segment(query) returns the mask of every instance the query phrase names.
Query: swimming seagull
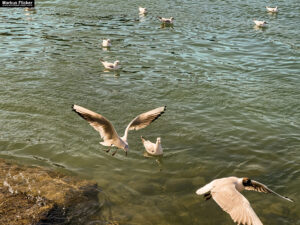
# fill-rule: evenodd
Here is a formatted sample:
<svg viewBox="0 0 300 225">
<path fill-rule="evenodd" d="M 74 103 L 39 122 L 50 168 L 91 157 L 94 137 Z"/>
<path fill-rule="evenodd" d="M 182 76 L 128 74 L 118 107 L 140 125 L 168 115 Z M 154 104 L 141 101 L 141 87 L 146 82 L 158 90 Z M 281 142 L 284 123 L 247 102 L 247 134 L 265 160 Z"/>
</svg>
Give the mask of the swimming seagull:
<svg viewBox="0 0 300 225">
<path fill-rule="evenodd" d="M 275 8 L 269 7 L 266 6 L 267 11 L 273 13 L 277 13 L 278 11 L 278 7 L 276 6 Z"/>
<path fill-rule="evenodd" d="M 100 59 L 101 62 L 105 68 L 105 69 L 112 70 L 118 70 L 120 68 L 119 63 L 121 63 L 117 60 L 113 63 L 111 63 L 106 61 L 102 61 L 104 60 Z"/>
<path fill-rule="evenodd" d="M 111 40 L 109 39 L 104 39 L 102 42 L 102 46 L 105 47 L 111 47 Z"/>
<path fill-rule="evenodd" d="M 159 137 L 157 138 L 156 143 L 152 143 L 151 141 L 147 140 L 145 140 L 141 135 L 141 139 L 146 150 L 150 155 L 154 155 L 158 156 L 159 155 L 163 155 L 163 150 L 161 144 L 161 138 Z"/>
<path fill-rule="evenodd" d="M 173 24 L 174 18 L 173 17 L 167 18 L 163 18 L 158 16 L 159 20 L 163 23 L 168 24 Z"/>
<path fill-rule="evenodd" d="M 128 125 L 125 130 L 124 136 L 120 137 L 117 133 L 110 121 L 103 116 L 90 110 L 83 107 L 77 105 L 73 105 L 72 108 L 76 113 L 87 121 L 94 129 L 100 133 L 101 138 L 103 138 L 103 142 L 100 142 L 101 145 L 107 146 L 110 148 L 105 152 L 109 152 L 111 147 L 117 147 L 118 149 L 111 155 L 115 155 L 119 148 L 125 151 L 127 157 L 128 145 L 127 139 L 129 130 L 138 130 L 146 127 L 162 115 L 166 111 L 166 106 L 160 107 L 147 112 L 141 114 L 134 118 Z"/>
<path fill-rule="evenodd" d="M 264 27 L 268 24 L 266 23 L 268 22 L 264 21 L 253 20 L 253 21 L 257 27 Z"/>
<path fill-rule="evenodd" d="M 25 6 L 24 11 L 35 11 L 37 10 L 33 7 L 26 7 Z"/>
<path fill-rule="evenodd" d="M 212 197 L 221 208 L 225 211 L 230 214 L 231 218 L 238 224 L 257 225 L 263 225 L 262 223 L 250 205 L 249 201 L 243 196 L 240 192 L 244 190 L 253 190 L 255 191 L 274 194 L 286 200 L 293 202 L 292 200 L 286 197 L 282 196 L 268 188 L 268 187 L 256 181 L 246 178 L 228 177 L 226 178 L 216 179 L 196 191 L 196 194 L 200 195 L 204 195 L 204 199 L 208 200 Z"/>
<path fill-rule="evenodd" d="M 147 8 L 139 7 L 139 14 L 147 14 L 148 13 Z"/>
</svg>

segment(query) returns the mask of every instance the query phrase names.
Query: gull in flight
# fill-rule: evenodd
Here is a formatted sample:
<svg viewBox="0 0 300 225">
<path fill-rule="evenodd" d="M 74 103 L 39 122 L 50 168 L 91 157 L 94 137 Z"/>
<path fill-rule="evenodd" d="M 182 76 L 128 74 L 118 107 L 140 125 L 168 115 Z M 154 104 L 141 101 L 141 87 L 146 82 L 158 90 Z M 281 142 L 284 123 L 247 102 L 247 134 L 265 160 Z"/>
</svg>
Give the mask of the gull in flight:
<svg viewBox="0 0 300 225">
<path fill-rule="evenodd" d="M 266 23 L 268 22 L 264 21 L 253 20 L 253 21 L 257 27 L 264 27 L 268 24 Z"/>
<path fill-rule="evenodd" d="M 117 60 L 113 63 L 105 61 L 104 62 L 101 58 L 100 60 L 101 62 L 105 68 L 105 69 L 112 70 L 118 70 L 120 68 L 119 64 L 121 63 Z"/>
<path fill-rule="evenodd" d="M 162 23 L 169 24 L 173 24 L 174 18 L 173 17 L 167 18 L 163 18 L 158 16 L 158 18 Z"/>
<path fill-rule="evenodd" d="M 139 14 L 147 14 L 148 13 L 147 8 L 139 7 Z"/>
<path fill-rule="evenodd" d="M 145 140 L 141 135 L 141 139 L 145 148 L 148 154 L 149 153 L 151 155 L 156 155 L 154 156 L 163 155 L 163 150 L 161 144 L 161 138 L 159 137 L 157 138 L 156 143 L 152 143 L 151 141 L 147 140 Z"/>
<path fill-rule="evenodd" d="M 127 157 L 128 148 L 128 144 L 127 139 L 129 130 L 138 130 L 146 127 L 162 115 L 166 111 L 166 106 L 160 107 L 147 112 L 141 114 L 134 118 L 128 125 L 125 130 L 124 136 L 120 137 L 117 133 L 110 121 L 103 116 L 90 110 L 85 108 L 78 105 L 73 105 L 72 107 L 75 112 L 89 123 L 95 130 L 99 132 L 103 142 L 100 142 L 101 145 L 107 146 L 110 148 L 106 151 L 109 152 L 111 147 L 117 147 L 117 150 L 111 155 L 115 155 L 118 149 L 123 149 Z"/>
<path fill-rule="evenodd" d="M 102 42 L 102 46 L 105 47 L 111 47 L 111 40 L 109 39 L 104 39 Z"/>
<path fill-rule="evenodd" d="M 266 6 L 267 11 L 273 13 L 277 13 L 278 11 L 278 7 L 276 6 L 275 8 L 269 7 Z"/>
<path fill-rule="evenodd" d="M 263 225 L 262 223 L 252 208 L 249 202 L 240 192 L 244 190 L 251 190 L 259 192 L 270 193 L 274 194 L 286 200 L 293 202 L 292 200 L 277 193 L 273 191 L 263 184 L 248 178 L 227 177 L 227 178 L 216 179 L 196 191 L 196 194 L 200 195 L 204 195 L 204 199 L 208 200 L 212 197 L 220 207 L 230 215 L 234 222 L 245 225 Z"/>
</svg>

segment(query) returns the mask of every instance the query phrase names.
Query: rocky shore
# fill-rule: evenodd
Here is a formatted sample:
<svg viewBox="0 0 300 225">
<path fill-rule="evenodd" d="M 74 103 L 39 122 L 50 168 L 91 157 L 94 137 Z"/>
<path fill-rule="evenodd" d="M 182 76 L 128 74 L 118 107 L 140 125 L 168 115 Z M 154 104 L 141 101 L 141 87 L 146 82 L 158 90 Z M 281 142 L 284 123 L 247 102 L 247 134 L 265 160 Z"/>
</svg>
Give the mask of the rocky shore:
<svg viewBox="0 0 300 225">
<path fill-rule="evenodd" d="M 47 169 L 39 167 L 32 167 L 20 165 L 1 159 L 0 160 L 0 224 L 7 225 L 31 225 L 54 224 L 85 224 L 88 219 L 100 210 L 99 196 L 101 193 L 96 183 L 92 181 L 85 180 L 81 180 L 75 177 L 69 176 Z"/>
</svg>

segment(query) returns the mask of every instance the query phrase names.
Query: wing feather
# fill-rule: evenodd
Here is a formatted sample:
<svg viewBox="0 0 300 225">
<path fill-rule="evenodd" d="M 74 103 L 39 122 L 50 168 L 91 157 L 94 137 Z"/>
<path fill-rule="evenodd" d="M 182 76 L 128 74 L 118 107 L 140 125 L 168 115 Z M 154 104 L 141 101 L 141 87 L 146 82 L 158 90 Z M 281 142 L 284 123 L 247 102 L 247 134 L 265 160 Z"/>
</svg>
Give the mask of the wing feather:
<svg viewBox="0 0 300 225">
<path fill-rule="evenodd" d="M 259 192 L 267 193 L 271 193 L 276 195 L 288 201 L 293 202 L 293 200 L 292 200 L 287 197 L 285 197 L 277 193 L 269 188 L 265 185 L 259 182 L 252 180 L 251 179 L 252 186 L 245 186 L 245 190 L 251 190 Z"/>
<path fill-rule="evenodd" d="M 236 190 L 236 189 L 233 183 L 232 185 L 228 185 L 220 187 L 218 186 L 212 189 L 211 193 L 213 198 L 221 208 L 229 214 L 233 220 L 235 222 L 239 224 L 250 225 L 263 225 L 262 223 L 252 208 L 249 202 L 240 192 Z"/>
<path fill-rule="evenodd" d="M 118 138 L 118 135 L 113 126 L 105 117 L 99 114 L 85 108 L 77 105 L 73 105 L 72 107 L 75 112 L 89 123 L 94 129 L 100 133 L 101 138 L 105 139 L 104 140 L 104 141 L 112 139 Z"/>
<path fill-rule="evenodd" d="M 166 108 L 166 106 L 163 106 L 141 114 L 134 118 L 129 124 L 127 128 L 130 130 L 138 130 L 144 128 L 149 125 L 157 119 L 165 112 Z"/>
</svg>

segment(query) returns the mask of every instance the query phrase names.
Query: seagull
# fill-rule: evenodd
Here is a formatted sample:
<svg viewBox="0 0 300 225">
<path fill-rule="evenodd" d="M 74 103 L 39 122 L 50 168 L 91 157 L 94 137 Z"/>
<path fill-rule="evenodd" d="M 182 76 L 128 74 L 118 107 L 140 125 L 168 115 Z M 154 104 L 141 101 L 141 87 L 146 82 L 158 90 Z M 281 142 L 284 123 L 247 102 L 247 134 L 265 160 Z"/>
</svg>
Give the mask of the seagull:
<svg viewBox="0 0 300 225">
<path fill-rule="evenodd" d="M 119 63 L 121 63 L 117 60 L 113 63 L 111 63 L 106 61 L 102 61 L 104 60 L 100 59 L 101 62 L 105 68 L 105 69 L 112 70 L 118 70 L 120 68 Z"/>
<path fill-rule="evenodd" d="M 167 18 L 163 18 L 158 16 L 159 20 L 163 23 L 168 24 L 173 24 L 174 18 L 173 17 Z"/>
<path fill-rule="evenodd" d="M 163 155 L 163 150 L 161 146 L 161 138 L 159 137 L 157 138 L 156 143 L 152 143 L 151 141 L 147 140 L 145 140 L 141 135 L 141 139 L 146 150 L 150 155 L 154 155 L 158 156 L 159 155 Z"/>
<path fill-rule="evenodd" d="M 117 133 L 110 121 L 103 116 L 90 110 L 85 108 L 78 105 L 73 105 L 72 108 L 76 113 L 87 121 L 95 130 L 99 132 L 103 142 L 100 142 L 101 145 L 107 146 L 110 148 L 105 152 L 109 152 L 112 146 L 117 147 L 117 150 L 111 155 L 115 155 L 118 149 L 123 149 L 127 157 L 128 148 L 129 150 L 127 139 L 129 130 L 138 130 L 146 127 L 162 115 L 166 111 L 166 106 L 163 106 L 141 114 L 134 118 L 128 125 L 125 130 L 124 136 L 120 137 Z"/>
<path fill-rule="evenodd" d="M 253 20 L 253 21 L 257 27 L 265 27 L 267 23 L 268 22 L 264 21 Z"/>
<path fill-rule="evenodd" d="M 26 7 L 25 6 L 24 11 L 35 11 L 37 10 L 33 7 Z"/>
<path fill-rule="evenodd" d="M 139 7 L 139 14 L 147 14 L 148 13 L 147 8 Z"/>
<path fill-rule="evenodd" d="M 270 193 L 274 194 L 286 200 L 293 202 L 292 200 L 286 197 L 282 196 L 277 193 L 273 191 L 263 184 L 248 178 L 227 177 L 225 178 L 215 179 L 201 188 L 196 191 L 196 195 L 204 195 L 205 200 L 208 200 L 212 197 L 221 208 L 228 213 L 229 213 L 234 222 L 239 224 L 250 225 L 263 225 L 262 223 L 250 205 L 249 201 L 243 196 L 240 192 L 244 190 L 251 190 L 259 192 Z"/>
<path fill-rule="evenodd" d="M 277 13 L 278 11 L 278 7 L 276 6 L 275 8 L 269 7 L 266 6 L 267 11 L 273 13 Z"/>
<path fill-rule="evenodd" d="M 111 40 L 109 39 L 104 39 L 102 42 L 102 46 L 105 47 L 111 47 Z"/>
</svg>

